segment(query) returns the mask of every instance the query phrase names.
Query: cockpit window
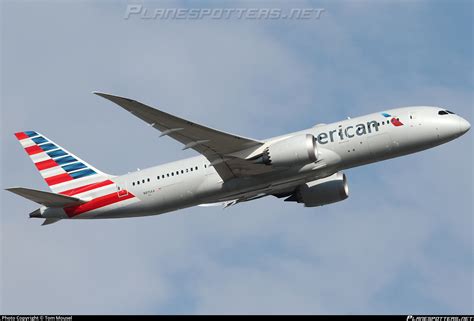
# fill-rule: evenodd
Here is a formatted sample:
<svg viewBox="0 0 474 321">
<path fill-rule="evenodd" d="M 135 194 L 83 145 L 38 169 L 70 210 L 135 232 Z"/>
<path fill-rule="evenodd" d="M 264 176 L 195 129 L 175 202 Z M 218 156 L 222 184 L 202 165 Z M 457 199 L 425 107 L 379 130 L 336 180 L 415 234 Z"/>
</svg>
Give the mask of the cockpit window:
<svg viewBox="0 0 474 321">
<path fill-rule="evenodd" d="M 455 113 L 448 110 L 445 111 L 450 114 L 455 114 Z"/>
<path fill-rule="evenodd" d="M 443 110 L 442 110 L 438 112 L 438 115 L 448 115 L 448 112 Z"/>
</svg>

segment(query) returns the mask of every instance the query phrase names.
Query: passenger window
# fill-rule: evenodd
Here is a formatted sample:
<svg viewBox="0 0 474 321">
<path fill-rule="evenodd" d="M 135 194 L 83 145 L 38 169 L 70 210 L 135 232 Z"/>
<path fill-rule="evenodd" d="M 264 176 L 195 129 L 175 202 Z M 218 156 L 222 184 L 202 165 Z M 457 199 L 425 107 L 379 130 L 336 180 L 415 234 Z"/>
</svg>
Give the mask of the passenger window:
<svg viewBox="0 0 474 321">
<path fill-rule="evenodd" d="M 196 165 L 195 170 L 198 170 L 198 166 L 197 167 Z"/>
<path fill-rule="evenodd" d="M 179 171 L 178 172 L 177 170 L 176 175 L 179 175 Z"/>
<path fill-rule="evenodd" d="M 171 175 L 174 176 L 174 172 L 172 172 Z"/>
<path fill-rule="evenodd" d="M 148 178 L 147 181 L 150 182 L 150 178 Z"/>
<path fill-rule="evenodd" d="M 165 174 L 167 175 L 167 177 L 171 176 L 168 174 L 170 173 Z"/>
<path fill-rule="evenodd" d="M 166 178 L 165 177 L 164 173 L 162 176 L 162 179 Z"/>
<path fill-rule="evenodd" d="M 135 182 L 132 182 L 132 185 L 135 186 Z"/>
<path fill-rule="evenodd" d="M 160 178 L 159 174 L 157 177 L 157 180 L 161 179 Z"/>
<path fill-rule="evenodd" d="M 193 171 L 193 168 L 190 168 L 190 171 Z"/>
<path fill-rule="evenodd" d="M 137 181 L 137 185 L 141 184 L 140 183 L 140 181 Z"/>
<path fill-rule="evenodd" d="M 142 183 L 145 183 L 145 180 L 143 178 Z"/>
<path fill-rule="evenodd" d="M 185 173 L 184 172 L 184 170 L 181 170 L 181 174 Z"/>
<path fill-rule="evenodd" d="M 188 169 L 186 169 L 186 173 L 188 173 Z"/>
</svg>

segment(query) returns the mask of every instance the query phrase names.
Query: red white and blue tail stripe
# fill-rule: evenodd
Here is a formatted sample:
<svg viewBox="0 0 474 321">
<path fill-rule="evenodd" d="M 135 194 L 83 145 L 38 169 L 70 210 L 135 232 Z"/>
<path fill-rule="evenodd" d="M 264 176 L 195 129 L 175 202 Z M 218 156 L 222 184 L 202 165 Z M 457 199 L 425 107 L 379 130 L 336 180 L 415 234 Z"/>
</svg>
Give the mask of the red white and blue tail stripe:
<svg viewBox="0 0 474 321">
<path fill-rule="evenodd" d="M 68 195 L 72 195 L 77 194 L 78 190 L 86 190 L 90 187 L 95 186 L 99 183 L 104 184 L 112 184 L 109 178 L 113 177 L 98 170 L 89 164 L 66 150 L 39 133 L 34 131 L 15 132 L 15 135 L 26 152 L 30 157 L 38 170 L 50 188 L 53 192 Z"/>
</svg>

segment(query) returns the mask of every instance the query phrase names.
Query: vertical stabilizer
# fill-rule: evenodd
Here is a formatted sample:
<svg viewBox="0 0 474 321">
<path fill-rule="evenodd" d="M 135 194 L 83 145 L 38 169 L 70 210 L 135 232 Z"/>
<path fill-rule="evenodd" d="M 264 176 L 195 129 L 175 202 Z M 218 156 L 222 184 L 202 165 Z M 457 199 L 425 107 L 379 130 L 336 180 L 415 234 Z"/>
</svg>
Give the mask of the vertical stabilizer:
<svg viewBox="0 0 474 321">
<path fill-rule="evenodd" d="M 33 131 L 15 132 L 16 139 L 17 138 L 27 154 L 28 154 L 45 181 L 53 192 L 67 195 L 71 195 L 71 191 L 105 182 L 109 182 L 111 175 L 105 174 L 44 136 L 37 132 Z"/>
</svg>

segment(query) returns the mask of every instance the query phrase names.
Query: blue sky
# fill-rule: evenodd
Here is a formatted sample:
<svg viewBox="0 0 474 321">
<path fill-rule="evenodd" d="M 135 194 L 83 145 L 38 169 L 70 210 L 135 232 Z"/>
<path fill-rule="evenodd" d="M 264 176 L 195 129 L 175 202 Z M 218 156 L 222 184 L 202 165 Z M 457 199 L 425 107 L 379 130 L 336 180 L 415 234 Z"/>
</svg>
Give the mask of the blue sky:
<svg viewBox="0 0 474 321">
<path fill-rule="evenodd" d="M 1 2 L 1 187 L 19 186 L 48 189 L 11 133 L 21 130 L 37 130 L 106 173 L 118 174 L 194 155 L 169 138 L 158 139 L 158 132 L 91 92 L 97 90 L 135 98 L 191 120 L 248 137 L 264 138 L 348 117 L 401 106 L 420 105 L 446 106 L 473 123 L 473 3 L 466 1 L 225 2 L 230 7 L 313 7 L 326 9 L 319 21 L 208 20 L 194 21 L 123 19 L 127 2 Z M 330 206 L 308 209 L 270 197 L 228 208 L 193 208 L 155 217 L 98 221 L 68 221 L 41 228 L 39 220 L 26 219 L 36 205 L 6 192 L 1 192 L 1 313 L 197 313 L 404 313 L 474 313 L 473 207 L 472 132 L 457 140 L 424 152 L 347 171 L 350 189 L 350 199 Z M 150 7 L 214 7 L 220 2 L 138 2 Z"/>
</svg>

